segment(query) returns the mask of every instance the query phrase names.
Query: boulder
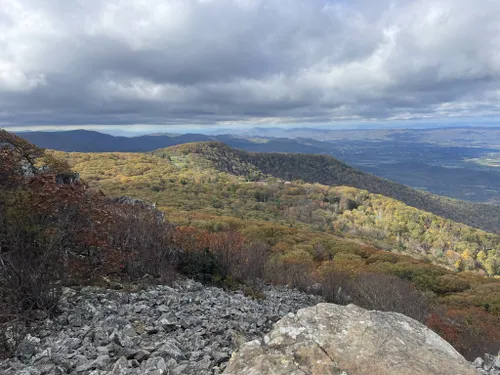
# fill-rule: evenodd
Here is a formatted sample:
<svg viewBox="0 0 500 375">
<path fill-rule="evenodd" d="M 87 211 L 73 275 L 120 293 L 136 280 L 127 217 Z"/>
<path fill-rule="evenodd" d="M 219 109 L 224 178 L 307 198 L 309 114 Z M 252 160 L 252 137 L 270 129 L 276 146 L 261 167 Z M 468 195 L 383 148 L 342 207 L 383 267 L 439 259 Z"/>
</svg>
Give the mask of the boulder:
<svg viewBox="0 0 500 375">
<path fill-rule="evenodd" d="M 436 375 L 450 374 L 459 375 L 477 375 L 476 370 L 449 344 L 432 331 L 417 321 L 398 313 L 365 310 L 354 305 L 343 306 L 321 303 L 316 306 L 302 309 L 295 314 L 291 313 L 276 323 L 272 331 L 261 340 L 254 340 L 245 344 L 233 354 L 224 374 L 229 375 L 259 374 L 290 375 L 308 374 L 313 375 L 325 374 L 346 375 Z"/>
</svg>

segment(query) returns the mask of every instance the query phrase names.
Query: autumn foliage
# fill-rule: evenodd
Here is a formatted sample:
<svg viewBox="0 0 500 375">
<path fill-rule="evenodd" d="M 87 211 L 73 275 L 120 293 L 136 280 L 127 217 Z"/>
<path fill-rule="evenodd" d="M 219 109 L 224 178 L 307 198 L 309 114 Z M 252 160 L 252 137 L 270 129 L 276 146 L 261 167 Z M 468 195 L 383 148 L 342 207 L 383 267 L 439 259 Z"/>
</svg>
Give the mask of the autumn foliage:
<svg viewBox="0 0 500 375">
<path fill-rule="evenodd" d="M 104 277 L 125 280 L 137 279 L 147 275 L 160 280 L 171 279 L 176 264 L 178 250 L 173 244 L 173 227 L 156 211 L 140 205 L 121 204 L 107 198 L 102 193 L 90 190 L 76 178 L 61 178 L 61 171 L 68 177 L 69 167 L 63 163 L 45 155 L 44 151 L 11 134 L 1 131 L 0 136 L 0 353 L 12 349 L 12 340 L 2 340 L 5 325 L 20 327 L 19 331 L 24 332 L 29 322 L 42 311 L 46 314 L 56 314 L 62 285 L 89 283 L 99 281 Z"/>
<path fill-rule="evenodd" d="M 147 154 L 71 154 L 87 172 L 82 175 L 100 189 L 113 196 L 128 195 L 159 203 L 162 210 L 131 200 L 114 199 L 78 180 L 57 178 L 73 173 L 65 162 L 11 134 L 0 130 L 0 324 L 15 319 L 31 319 L 35 310 L 56 313 L 62 286 L 115 281 L 122 285 L 146 280 L 167 283 L 180 274 L 208 283 L 230 288 L 244 288 L 251 296 L 262 297 L 261 290 L 265 283 L 282 284 L 323 295 L 327 301 L 344 304 L 354 303 L 367 308 L 401 312 L 426 323 L 468 357 L 494 351 L 490 343 L 500 342 L 500 285 L 497 280 L 467 271 L 481 263 L 489 274 L 495 274 L 495 254 L 488 245 L 496 245 L 497 238 L 408 208 L 405 212 L 398 202 L 346 188 L 328 188 L 311 184 L 273 182 L 262 184 L 256 171 L 252 169 L 244 180 L 201 167 L 182 155 L 174 155 L 169 160 Z M 432 264 L 428 258 L 435 248 L 453 248 L 454 252 L 446 255 L 456 266 L 456 272 Z M 380 236 L 389 234 L 398 247 L 392 254 L 372 246 Z M 368 240 L 363 244 L 350 238 L 356 229 Z M 411 227 L 406 224 L 415 216 L 423 222 Z M 402 254 L 415 251 L 415 258 Z M 427 229 L 420 233 L 420 224 Z M 436 259 L 445 257 L 437 252 Z"/>
<path fill-rule="evenodd" d="M 184 250 L 181 254 L 179 268 L 181 272 L 200 281 L 221 284 L 227 286 L 243 284 L 252 288 L 256 293 L 263 284 L 265 276 L 265 269 L 269 250 L 269 246 L 261 242 L 250 241 L 241 234 L 235 231 L 223 232 L 216 233 L 190 227 L 179 227 L 176 232 L 176 243 Z"/>
</svg>

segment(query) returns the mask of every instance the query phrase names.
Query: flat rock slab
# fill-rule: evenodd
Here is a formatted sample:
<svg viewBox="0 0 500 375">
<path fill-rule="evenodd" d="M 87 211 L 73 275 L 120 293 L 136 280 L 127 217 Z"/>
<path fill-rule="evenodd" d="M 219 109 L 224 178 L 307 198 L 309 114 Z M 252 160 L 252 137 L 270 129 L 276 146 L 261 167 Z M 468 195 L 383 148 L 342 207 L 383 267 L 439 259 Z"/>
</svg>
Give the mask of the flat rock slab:
<svg viewBox="0 0 500 375">
<path fill-rule="evenodd" d="M 345 375 L 440 375 L 448 374 L 459 375 L 477 375 L 476 370 L 449 344 L 432 331 L 420 323 L 401 314 L 389 312 L 368 311 L 354 305 L 344 306 L 322 303 L 316 306 L 302 309 L 295 314 L 289 314 L 276 323 L 272 331 L 261 340 L 254 340 L 245 344 L 234 353 L 224 373 L 228 375 L 255 375 L 259 374 L 290 375 L 324 375 L 328 374 Z"/>
</svg>

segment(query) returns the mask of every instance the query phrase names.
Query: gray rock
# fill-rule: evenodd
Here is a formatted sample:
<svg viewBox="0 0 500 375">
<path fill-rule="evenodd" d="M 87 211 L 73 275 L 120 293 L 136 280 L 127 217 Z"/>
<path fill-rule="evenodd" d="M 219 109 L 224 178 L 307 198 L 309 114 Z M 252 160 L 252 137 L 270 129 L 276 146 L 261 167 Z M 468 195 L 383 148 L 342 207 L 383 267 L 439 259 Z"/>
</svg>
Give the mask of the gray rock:
<svg viewBox="0 0 500 375">
<path fill-rule="evenodd" d="M 125 357 L 121 357 L 118 361 L 116 361 L 111 370 L 111 375 L 126 375 L 128 372 L 128 362 L 126 358 Z"/>
<path fill-rule="evenodd" d="M 493 363 L 492 368 L 496 370 L 500 370 L 500 353 L 495 359 Z"/>
<path fill-rule="evenodd" d="M 107 368 L 109 363 L 110 363 L 110 359 L 109 355 L 99 355 L 93 363 L 97 366 L 95 367 L 99 369 L 103 369 Z"/>
<path fill-rule="evenodd" d="M 81 365 L 76 368 L 76 372 L 79 373 L 87 373 L 90 371 L 88 370 L 93 370 L 97 368 L 96 364 L 92 362 L 93 363 L 86 363 Z"/>
<path fill-rule="evenodd" d="M 32 336 L 29 333 L 19 344 L 16 351 L 16 355 L 21 361 L 25 362 L 32 358 L 40 349 L 40 339 Z"/>
<path fill-rule="evenodd" d="M 297 315 L 290 314 L 279 321 L 269 335 L 269 340 L 267 344 L 257 340 L 250 341 L 233 355 L 224 374 L 230 375 L 261 374 L 308 374 L 312 375 L 345 373 L 351 375 L 379 374 L 390 375 L 441 375 L 445 374 L 464 375 L 477 375 L 476 370 L 449 344 L 422 324 L 401 314 L 365 310 L 353 305 L 341 306 L 330 304 L 320 304 L 314 307 L 306 308 L 298 311 Z"/>
<path fill-rule="evenodd" d="M 135 329 L 131 327 L 129 327 L 124 330 L 123 334 L 131 338 L 136 337 L 138 335 Z"/>
<path fill-rule="evenodd" d="M 97 352 L 102 355 L 106 355 L 109 354 L 109 348 L 105 346 L 101 346 L 96 348 Z"/>
<path fill-rule="evenodd" d="M 155 286 L 133 293 L 94 287 L 86 287 L 78 289 L 64 288 L 60 306 L 60 314 L 55 318 L 43 320 L 36 332 L 25 338 L 17 350 L 16 357 L 0 361 L 0 375 L 36 374 L 45 375 L 81 374 L 106 375 L 181 374 L 191 375 L 218 374 L 223 372 L 231 355 L 238 345 L 260 338 L 271 330 L 273 323 L 290 313 L 295 313 L 302 308 L 315 305 L 321 302 L 320 298 L 282 287 L 264 287 L 265 300 L 255 300 L 245 297 L 242 293 L 225 291 L 217 288 L 207 287 L 191 280 L 177 281 L 174 287 Z M 496 356 L 485 357 L 483 369 L 486 375 L 498 375 L 491 373 Z M 492 369 L 485 370 L 487 362 Z M 268 334 L 268 342 L 272 341 Z"/>
<path fill-rule="evenodd" d="M 206 371 L 210 368 L 212 367 L 211 362 L 209 357 L 205 357 L 200 361 L 198 362 L 198 366 L 201 370 L 205 370 Z"/>
<path fill-rule="evenodd" d="M 476 358 L 473 363 L 473 366 L 477 368 L 482 369 L 484 365 L 484 361 L 483 359 L 479 357 L 480 358 Z"/>
<path fill-rule="evenodd" d="M 220 363 L 228 361 L 230 359 L 230 355 L 229 354 L 225 352 L 216 351 L 212 353 L 212 358 L 214 359 L 216 364 L 220 364 Z"/>
<path fill-rule="evenodd" d="M 185 371 L 187 370 L 188 366 L 186 365 L 181 365 L 172 370 L 172 374 L 174 375 L 178 375 L 186 373 Z"/>
<path fill-rule="evenodd" d="M 154 353 L 155 356 L 159 356 L 167 360 L 171 358 L 175 359 L 176 360 L 185 359 L 185 355 L 184 355 L 182 350 L 179 348 L 178 343 L 174 340 L 168 340 L 168 341 L 162 344 Z"/>
<path fill-rule="evenodd" d="M 151 353 L 149 351 L 140 349 L 136 354 L 135 353 L 134 359 L 138 361 L 139 362 L 141 362 L 149 358 Z"/>
<path fill-rule="evenodd" d="M 173 369 L 179 366 L 178 362 L 174 359 L 172 358 L 170 359 L 166 362 L 166 367 L 169 369 Z"/>
</svg>

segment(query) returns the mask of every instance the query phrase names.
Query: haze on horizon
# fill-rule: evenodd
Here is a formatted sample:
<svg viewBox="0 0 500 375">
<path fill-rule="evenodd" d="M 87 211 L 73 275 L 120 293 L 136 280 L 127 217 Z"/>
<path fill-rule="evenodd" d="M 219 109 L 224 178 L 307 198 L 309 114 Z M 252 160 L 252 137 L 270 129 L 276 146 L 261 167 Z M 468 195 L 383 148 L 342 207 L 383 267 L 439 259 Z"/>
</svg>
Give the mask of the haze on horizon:
<svg viewBox="0 0 500 375">
<path fill-rule="evenodd" d="M 155 124 L 167 129 L 205 129 L 244 126 L 303 126 L 373 124 L 401 126 L 416 124 L 497 124 L 500 104 L 500 2 L 492 0 L 355 0 L 351 1 L 319 0 L 132 0 L 124 2 L 117 0 L 3 0 L 0 10 L 0 126 L 8 129 L 87 128 L 111 132 L 152 133 Z"/>
</svg>

